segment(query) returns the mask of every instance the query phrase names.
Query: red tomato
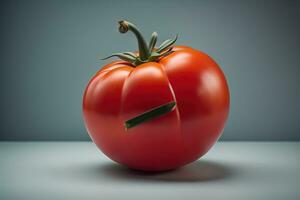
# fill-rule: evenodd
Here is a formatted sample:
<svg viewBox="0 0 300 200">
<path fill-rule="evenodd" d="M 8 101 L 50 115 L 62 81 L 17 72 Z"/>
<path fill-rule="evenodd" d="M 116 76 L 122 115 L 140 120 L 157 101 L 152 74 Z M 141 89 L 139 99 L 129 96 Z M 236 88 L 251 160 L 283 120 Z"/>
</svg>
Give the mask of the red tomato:
<svg viewBox="0 0 300 200">
<path fill-rule="evenodd" d="M 83 111 L 85 124 L 91 138 L 103 153 L 113 160 L 134 169 L 153 171 L 167 170 L 177 168 L 196 160 L 206 153 L 218 139 L 223 131 L 229 110 L 229 90 L 223 73 L 215 61 L 206 54 L 186 46 L 172 46 L 172 52 L 161 57 L 157 60 L 140 63 L 136 66 L 128 61 L 115 61 L 103 67 L 90 81 L 85 91 L 83 99 Z M 153 117 L 132 127 L 126 128 L 126 121 L 170 102 L 176 102 L 174 108 L 165 113 Z"/>
</svg>

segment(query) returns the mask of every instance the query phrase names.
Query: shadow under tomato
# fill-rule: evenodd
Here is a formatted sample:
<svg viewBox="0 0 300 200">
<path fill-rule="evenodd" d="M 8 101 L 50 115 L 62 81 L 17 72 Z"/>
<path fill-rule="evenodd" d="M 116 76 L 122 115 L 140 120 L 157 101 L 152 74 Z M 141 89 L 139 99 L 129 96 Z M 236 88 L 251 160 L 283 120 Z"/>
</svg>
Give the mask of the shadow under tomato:
<svg viewBox="0 0 300 200">
<path fill-rule="evenodd" d="M 134 182 L 178 182 L 202 182 L 215 181 L 229 178 L 234 175 L 232 168 L 224 164 L 206 160 L 201 160 L 192 163 L 181 168 L 175 170 L 160 172 L 146 172 L 130 169 L 126 167 L 113 162 L 101 163 L 102 162 L 82 163 L 78 163 L 70 165 L 56 165 L 55 167 L 51 167 L 49 172 L 51 177 L 55 177 L 63 181 L 66 179 L 73 182 L 83 182 L 91 184 L 95 184 L 113 182 L 127 182 L 125 183 Z"/>
<path fill-rule="evenodd" d="M 227 178 L 233 175 L 231 171 L 228 166 L 214 162 L 210 161 L 202 160 L 201 161 L 197 161 L 191 164 L 181 168 L 174 170 L 162 172 L 146 172 L 134 170 L 114 163 L 107 164 L 99 167 L 99 173 L 104 173 L 112 178 L 117 179 L 134 179 L 143 180 L 158 181 L 181 182 L 202 182 L 218 180 Z"/>
</svg>

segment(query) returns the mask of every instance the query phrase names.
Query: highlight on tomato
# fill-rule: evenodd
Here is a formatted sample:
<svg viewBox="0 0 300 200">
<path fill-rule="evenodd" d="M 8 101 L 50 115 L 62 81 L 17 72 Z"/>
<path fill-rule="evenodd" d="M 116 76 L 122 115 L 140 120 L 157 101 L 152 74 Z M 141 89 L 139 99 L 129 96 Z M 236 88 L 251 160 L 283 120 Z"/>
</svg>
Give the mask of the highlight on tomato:
<svg viewBox="0 0 300 200">
<path fill-rule="evenodd" d="M 158 36 L 154 31 L 148 44 L 139 30 L 133 23 L 126 21 L 119 21 L 119 32 L 124 34 L 130 32 L 136 37 L 138 44 L 138 52 L 130 52 L 116 53 L 106 58 L 116 57 L 120 59 L 107 64 L 98 71 L 87 85 L 83 98 L 83 113 L 85 125 L 92 140 L 103 153 L 111 159 L 119 163 L 134 169 L 149 171 L 160 171 L 174 169 L 195 161 L 205 154 L 219 138 L 224 128 L 229 112 L 229 89 L 224 75 L 217 63 L 210 57 L 202 52 L 187 46 L 179 46 L 175 45 L 178 36 L 156 45 Z"/>
</svg>

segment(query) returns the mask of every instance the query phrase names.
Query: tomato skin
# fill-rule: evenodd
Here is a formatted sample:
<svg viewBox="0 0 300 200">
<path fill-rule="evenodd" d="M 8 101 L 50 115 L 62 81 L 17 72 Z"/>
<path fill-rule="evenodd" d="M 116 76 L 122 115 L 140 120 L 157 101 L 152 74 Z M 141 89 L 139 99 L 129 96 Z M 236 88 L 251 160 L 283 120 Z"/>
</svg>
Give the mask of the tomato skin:
<svg viewBox="0 0 300 200">
<path fill-rule="evenodd" d="M 134 67 L 129 63 L 122 61 L 114 62 L 103 67 L 90 81 L 85 91 L 83 99 L 83 112 L 85 124 L 89 134 L 94 142 L 108 157 L 117 162 L 135 169 L 150 171 L 158 171 L 174 169 L 194 161 L 204 155 L 219 138 L 224 128 L 229 112 L 229 91 L 224 74 L 213 59 L 201 52 L 185 46 L 174 46 L 174 52 L 163 58 L 158 62 L 150 62 Z M 176 108 L 167 114 L 141 124 L 126 131 L 123 122 L 150 109 L 171 101 L 176 101 Z"/>
</svg>

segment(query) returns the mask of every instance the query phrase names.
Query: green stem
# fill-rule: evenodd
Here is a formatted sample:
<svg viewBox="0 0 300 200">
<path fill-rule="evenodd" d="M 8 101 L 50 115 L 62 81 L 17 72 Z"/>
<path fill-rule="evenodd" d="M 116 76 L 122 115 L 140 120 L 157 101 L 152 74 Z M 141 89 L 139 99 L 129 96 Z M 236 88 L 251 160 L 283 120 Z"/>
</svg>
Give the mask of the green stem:
<svg viewBox="0 0 300 200">
<path fill-rule="evenodd" d="M 160 106 L 156 107 L 141 114 L 133 118 L 128 120 L 124 123 L 126 130 L 127 130 L 140 124 L 154 119 L 158 117 L 168 113 L 172 111 L 176 105 L 176 102 L 173 101 Z"/>
<path fill-rule="evenodd" d="M 119 27 L 119 32 L 122 33 L 126 33 L 128 30 L 132 32 L 136 37 L 138 41 L 139 51 L 139 56 L 142 61 L 145 61 L 149 58 L 150 54 L 148 46 L 145 40 L 140 32 L 137 27 L 133 24 L 127 21 L 126 21 L 122 20 L 124 21 L 119 21 L 120 26 Z"/>
</svg>

